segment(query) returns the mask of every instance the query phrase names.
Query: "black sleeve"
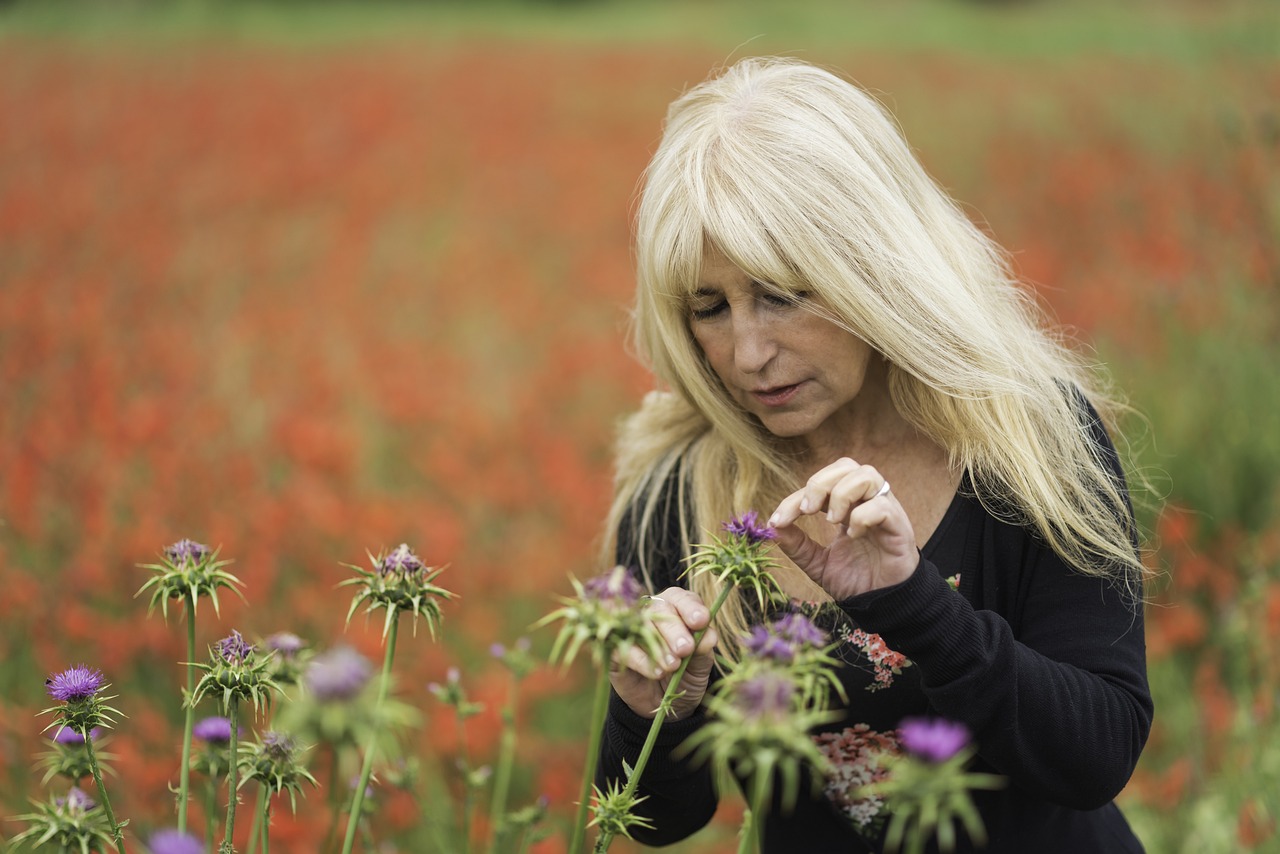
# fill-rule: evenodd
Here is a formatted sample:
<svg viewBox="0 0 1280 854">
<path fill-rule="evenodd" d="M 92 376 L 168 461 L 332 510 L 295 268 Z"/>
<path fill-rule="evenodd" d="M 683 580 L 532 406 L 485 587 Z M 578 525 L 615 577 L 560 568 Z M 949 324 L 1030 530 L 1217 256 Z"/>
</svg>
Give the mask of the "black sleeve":
<svg viewBox="0 0 1280 854">
<path fill-rule="evenodd" d="M 994 573 L 1006 587 L 1018 588 L 1016 616 L 978 608 L 951 590 L 943 579 L 958 567 L 937 568 L 924 559 L 912 577 L 896 586 L 854 597 L 840 604 L 860 624 L 882 636 L 887 644 L 910 658 L 920 669 L 923 689 L 937 714 L 966 723 L 975 735 L 979 756 L 1014 785 L 1052 802 L 1076 809 L 1094 809 L 1111 801 L 1128 781 L 1149 733 L 1154 710 L 1146 678 L 1144 626 L 1141 605 L 1109 581 L 1072 570 L 1055 552 L 1024 530 L 992 521 L 993 533 L 985 533 L 980 567 L 964 566 L 964 571 Z M 1121 485 L 1123 480 L 1112 444 L 1095 421 L 1095 439 Z"/>
<path fill-rule="evenodd" d="M 649 819 L 653 828 L 634 828 L 633 836 L 640 843 L 653 846 L 671 844 L 687 837 L 706 825 L 716 811 L 718 800 L 709 766 L 694 767 L 672 753 L 705 722 L 701 707 L 686 720 L 664 723 L 636 793 L 644 799 L 636 808 L 636 813 Z M 623 762 L 634 766 L 649 732 L 651 721 L 636 714 L 615 694 L 611 694 L 596 773 L 596 785 L 604 791 L 612 781 L 627 782 Z M 679 509 L 670 482 L 660 495 L 654 537 L 648 545 L 646 560 L 658 589 L 678 584 L 684 548 L 679 541 Z M 620 526 L 616 562 L 634 570 L 639 566 L 639 554 L 632 541 L 629 513 Z"/>
</svg>

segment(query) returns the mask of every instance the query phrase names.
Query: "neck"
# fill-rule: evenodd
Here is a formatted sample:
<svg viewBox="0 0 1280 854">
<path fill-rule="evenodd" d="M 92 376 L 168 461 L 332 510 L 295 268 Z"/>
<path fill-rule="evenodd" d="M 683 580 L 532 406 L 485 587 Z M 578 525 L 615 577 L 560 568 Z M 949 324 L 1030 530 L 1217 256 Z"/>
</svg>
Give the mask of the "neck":
<svg viewBox="0 0 1280 854">
<path fill-rule="evenodd" d="M 887 366 L 883 359 L 876 359 L 868 368 L 864 383 L 856 398 L 840 411 L 834 414 L 818 429 L 804 437 L 800 458 L 804 466 L 816 470 L 841 457 L 850 457 L 860 462 L 871 462 L 885 452 L 892 452 L 916 435 L 915 429 L 903 418 L 894 405 L 889 392 Z"/>
</svg>

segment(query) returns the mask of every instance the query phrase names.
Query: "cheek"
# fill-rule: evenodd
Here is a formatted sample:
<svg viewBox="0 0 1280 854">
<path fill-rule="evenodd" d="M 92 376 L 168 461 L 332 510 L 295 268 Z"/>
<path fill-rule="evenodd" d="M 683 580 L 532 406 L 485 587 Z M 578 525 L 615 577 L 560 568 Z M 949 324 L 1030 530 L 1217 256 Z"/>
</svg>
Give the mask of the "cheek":
<svg viewBox="0 0 1280 854">
<path fill-rule="evenodd" d="M 731 341 L 724 335 L 718 334 L 716 330 L 703 327 L 693 327 L 691 331 L 696 349 L 700 350 L 714 371 L 721 376 L 732 367 L 732 348 Z"/>
</svg>

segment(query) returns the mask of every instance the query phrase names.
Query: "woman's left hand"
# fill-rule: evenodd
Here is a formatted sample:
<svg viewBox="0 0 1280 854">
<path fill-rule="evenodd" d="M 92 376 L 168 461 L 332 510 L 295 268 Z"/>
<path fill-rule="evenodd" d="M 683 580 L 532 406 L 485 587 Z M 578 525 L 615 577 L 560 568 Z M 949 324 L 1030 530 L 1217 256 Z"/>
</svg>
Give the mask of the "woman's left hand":
<svg viewBox="0 0 1280 854">
<path fill-rule="evenodd" d="M 902 582 L 912 575 L 920 561 L 912 524 L 884 478 L 876 469 L 844 457 L 815 473 L 805 486 L 781 502 L 768 523 L 776 529 L 778 547 L 801 569 L 837 601 Z M 829 545 L 821 545 L 793 523 L 802 516 L 822 514 L 836 532 Z"/>
</svg>

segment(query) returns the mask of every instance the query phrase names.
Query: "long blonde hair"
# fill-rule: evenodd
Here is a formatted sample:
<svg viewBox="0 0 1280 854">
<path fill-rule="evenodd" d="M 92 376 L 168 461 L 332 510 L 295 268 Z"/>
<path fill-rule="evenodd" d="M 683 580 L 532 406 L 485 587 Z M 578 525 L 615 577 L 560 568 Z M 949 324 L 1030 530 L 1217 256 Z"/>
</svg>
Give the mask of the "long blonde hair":
<svg viewBox="0 0 1280 854">
<path fill-rule="evenodd" d="M 746 59 L 676 99 L 668 111 L 663 138 L 645 173 L 636 226 L 637 292 L 633 321 L 636 348 L 666 390 L 652 392 L 622 427 L 618 447 L 615 497 L 607 523 L 608 550 L 625 518 L 643 561 L 665 484 L 676 483 L 681 511 L 681 542 L 698 542 L 732 514 L 752 507 L 767 513 L 799 484 L 785 447 L 731 399 L 696 345 L 689 329 L 687 298 L 697 285 L 705 251 L 713 247 L 753 278 L 783 292 L 808 291 L 826 318 L 863 339 L 887 359 L 892 402 L 907 422 L 948 452 L 951 466 L 966 469 L 986 507 L 1033 528 L 1070 564 L 1082 573 L 1112 577 L 1132 592 L 1142 573 L 1124 495 L 1090 435 L 1076 389 L 1110 422 L 1120 404 L 1108 397 L 1092 369 L 1058 337 L 1012 276 L 1004 252 L 976 227 L 924 171 L 888 113 L 868 93 L 824 70 L 788 59 Z M 736 604 L 721 612 L 720 635 L 731 640 L 745 629 L 746 616 Z M 704 584 L 695 587 L 706 599 L 717 592 Z"/>
</svg>

